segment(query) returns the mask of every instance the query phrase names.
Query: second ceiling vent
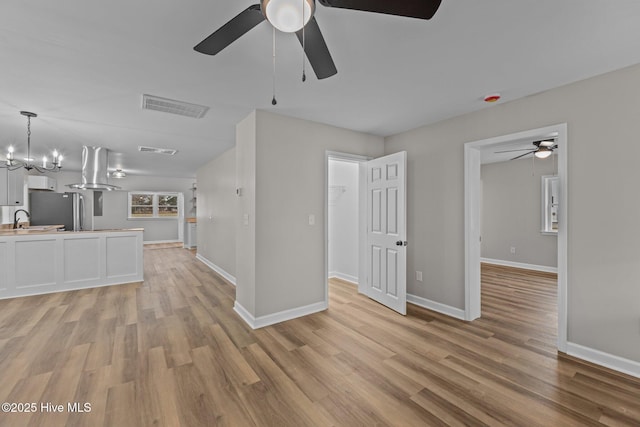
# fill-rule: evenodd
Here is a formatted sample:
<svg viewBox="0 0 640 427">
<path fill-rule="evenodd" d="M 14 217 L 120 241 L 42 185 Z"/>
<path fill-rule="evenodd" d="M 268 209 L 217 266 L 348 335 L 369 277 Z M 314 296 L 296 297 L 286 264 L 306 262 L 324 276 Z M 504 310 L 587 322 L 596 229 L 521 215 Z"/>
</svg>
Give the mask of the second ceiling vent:
<svg viewBox="0 0 640 427">
<path fill-rule="evenodd" d="M 210 107 L 160 97 L 146 94 L 142 94 L 142 109 L 153 110 L 173 114 L 194 118 L 202 118 L 206 114 Z"/>
<path fill-rule="evenodd" d="M 156 147 L 143 146 L 139 146 L 138 149 L 141 153 L 142 152 L 167 155 L 175 155 L 177 152 L 177 150 L 173 149 L 160 148 Z"/>
</svg>

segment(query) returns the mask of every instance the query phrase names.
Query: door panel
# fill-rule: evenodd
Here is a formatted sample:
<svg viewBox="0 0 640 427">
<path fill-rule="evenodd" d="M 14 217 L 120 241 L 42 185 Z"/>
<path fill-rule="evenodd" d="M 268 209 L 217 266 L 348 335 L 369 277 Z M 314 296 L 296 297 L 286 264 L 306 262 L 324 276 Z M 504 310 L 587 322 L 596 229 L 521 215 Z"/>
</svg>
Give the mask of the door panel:
<svg viewBox="0 0 640 427">
<path fill-rule="evenodd" d="M 392 234 L 396 236 L 398 235 L 398 192 L 397 188 L 387 188 L 387 233 Z"/>
<path fill-rule="evenodd" d="M 387 292 L 389 296 L 398 297 L 398 251 L 389 249 L 387 251 Z"/>
<path fill-rule="evenodd" d="M 400 152 L 367 162 L 367 181 L 366 185 L 367 201 L 367 285 L 364 291 L 369 297 L 397 311 L 402 314 L 406 314 L 406 201 L 405 193 L 406 177 L 406 152 Z"/>
</svg>

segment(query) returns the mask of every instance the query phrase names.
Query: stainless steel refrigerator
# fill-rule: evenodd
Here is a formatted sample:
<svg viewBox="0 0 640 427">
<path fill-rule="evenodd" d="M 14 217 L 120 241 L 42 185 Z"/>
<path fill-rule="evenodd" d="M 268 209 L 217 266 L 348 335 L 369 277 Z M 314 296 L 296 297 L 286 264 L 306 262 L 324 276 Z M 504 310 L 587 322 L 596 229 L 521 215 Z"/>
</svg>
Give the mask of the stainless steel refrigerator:
<svg viewBox="0 0 640 427">
<path fill-rule="evenodd" d="M 66 231 L 79 231 L 83 229 L 84 204 L 84 200 L 81 194 L 74 192 L 61 193 L 47 192 L 30 192 L 29 197 L 30 225 L 64 225 Z"/>
</svg>

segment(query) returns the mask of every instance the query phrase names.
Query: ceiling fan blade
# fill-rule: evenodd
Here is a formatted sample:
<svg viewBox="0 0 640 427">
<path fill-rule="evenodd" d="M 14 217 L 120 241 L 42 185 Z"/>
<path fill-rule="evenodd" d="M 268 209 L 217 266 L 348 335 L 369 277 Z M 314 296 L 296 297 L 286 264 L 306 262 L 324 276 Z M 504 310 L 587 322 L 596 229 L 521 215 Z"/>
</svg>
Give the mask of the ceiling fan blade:
<svg viewBox="0 0 640 427">
<path fill-rule="evenodd" d="M 515 160 L 528 155 L 536 152 L 538 150 L 534 150 L 530 151 L 521 155 L 515 157 L 510 159 L 511 160 Z"/>
<path fill-rule="evenodd" d="M 265 20 L 259 4 L 255 4 L 247 8 L 225 24 L 193 48 L 202 54 L 215 55 L 260 23 Z"/>
<path fill-rule="evenodd" d="M 505 153 L 509 152 L 524 151 L 529 151 L 532 149 L 528 148 L 526 149 L 516 149 L 512 150 L 496 151 L 493 153 Z"/>
<path fill-rule="evenodd" d="M 318 79 L 323 79 L 335 75 L 337 70 L 315 17 L 312 17 L 304 29 L 304 47 L 305 53 Z M 303 31 L 301 28 L 296 34 L 301 44 L 303 44 Z"/>
<path fill-rule="evenodd" d="M 400 16 L 424 19 L 431 19 L 441 5 L 441 0 L 408 0 L 400 1 L 378 0 L 318 0 L 323 6 L 330 7 L 342 8 Z"/>
</svg>

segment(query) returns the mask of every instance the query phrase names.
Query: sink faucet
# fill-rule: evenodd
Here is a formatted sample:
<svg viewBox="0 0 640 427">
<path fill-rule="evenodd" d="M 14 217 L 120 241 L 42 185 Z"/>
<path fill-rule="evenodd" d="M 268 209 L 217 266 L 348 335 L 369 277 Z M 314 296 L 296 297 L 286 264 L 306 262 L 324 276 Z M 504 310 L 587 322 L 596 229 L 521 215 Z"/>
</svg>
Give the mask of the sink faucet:
<svg viewBox="0 0 640 427">
<path fill-rule="evenodd" d="M 27 215 L 27 218 L 30 218 L 30 216 L 29 212 L 23 209 L 17 209 L 14 214 L 14 218 L 13 229 L 17 229 L 18 227 L 18 213 L 22 211 L 23 212 Z"/>
</svg>

